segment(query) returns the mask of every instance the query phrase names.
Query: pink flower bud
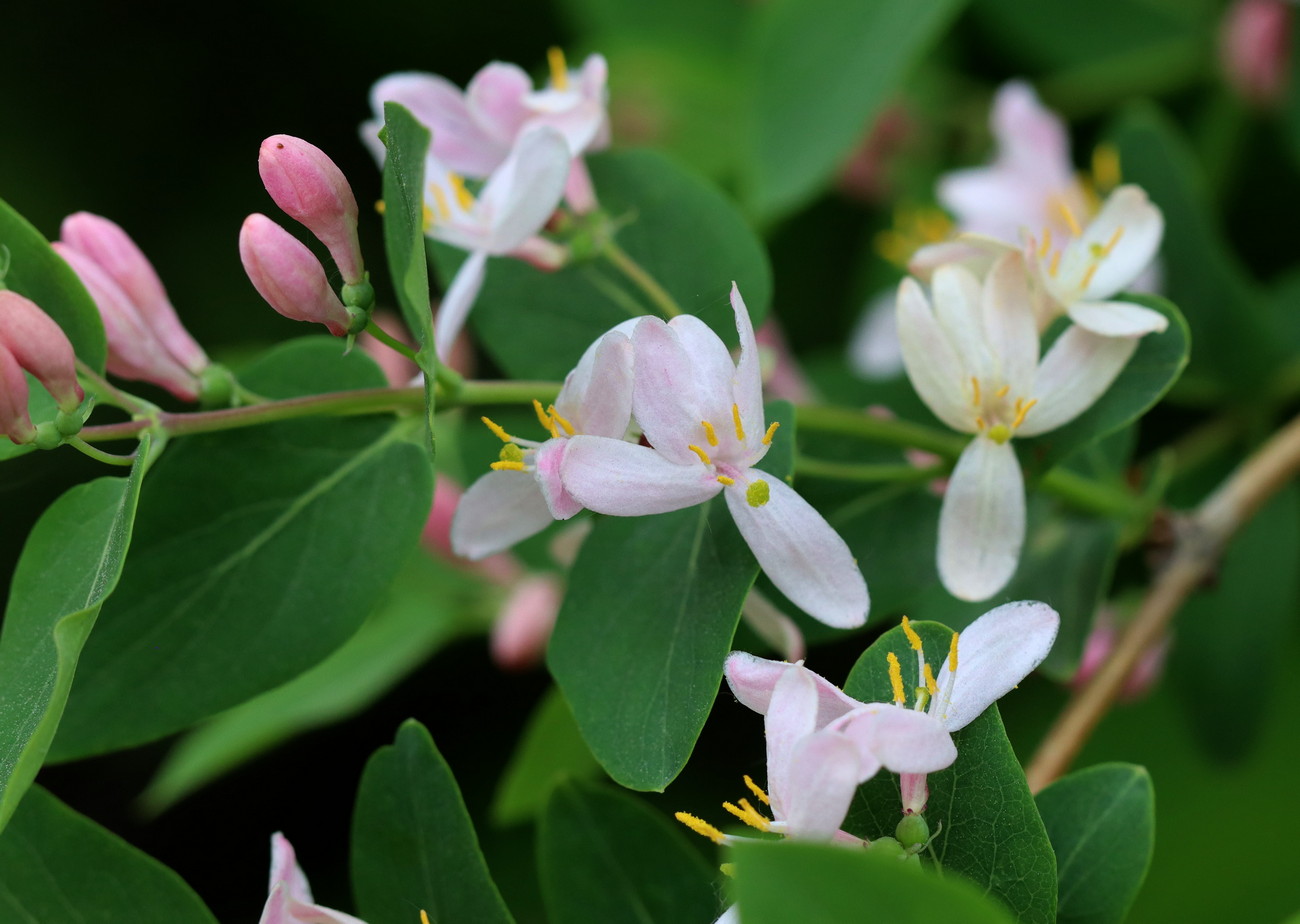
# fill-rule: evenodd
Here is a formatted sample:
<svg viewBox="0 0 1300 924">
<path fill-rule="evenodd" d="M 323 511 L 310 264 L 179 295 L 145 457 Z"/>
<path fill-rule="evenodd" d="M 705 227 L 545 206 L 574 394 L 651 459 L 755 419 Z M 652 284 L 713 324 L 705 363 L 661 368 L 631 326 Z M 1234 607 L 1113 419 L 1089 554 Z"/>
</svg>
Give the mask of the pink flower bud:
<svg viewBox="0 0 1300 924">
<path fill-rule="evenodd" d="M 0 339 L 19 365 L 34 376 L 54 397 L 60 409 L 69 413 L 76 410 L 85 395 L 77 380 L 75 352 L 69 340 L 57 323 L 34 303 L 16 292 L 5 290 L 0 292 Z"/>
<path fill-rule="evenodd" d="M 28 412 L 29 390 L 25 373 L 12 353 L 0 342 L 0 429 L 15 443 L 22 444 L 30 442 L 35 438 L 36 432 Z"/>
<path fill-rule="evenodd" d="M 491 651 L 493 659 L 500 668 L 511 670 L 524 670 L 537 664 L 543 656 L 563 598 L 560 582 L 553 575 L 535 575 L 524 578 L 516 585 L 498 616 L 491 633 Z"/>
<path fill-rule="evenodd" d="M 268 192 L 279 207 L 310 230 L 328 249 L 346 284 L 354 284 L 363 280 L 364 272 L 357 234 L 358 207 L 353 193 L 341 170 L 323 151 L 302 139 L 282 134 L 269 137 L 262 143 L 259 155 L 259 173 Z"/>
<path fill-rule="evenodd" d="M 1287 3 L 1276 0 L 1238 0 L 1227 11 L 1220 30 L 1219 58 L 1227 82 L 1247 101 L 1260 106 L 1274 105 L 1279 101 L 1284 89 L 1288 70 L 1292 11 Z"/>
<path fill-rule="evenodd" d="M 241 260 L 248 276 L 259 293 L 277 312 L 291 319 L 322 323 L 336 336 L 346 335 L 353 319 L 331 287 L 320 263 L 307 247 L 264 215 L 252 214 L 244 221 L 240 234 L 239 245 Z"/>
</svg>

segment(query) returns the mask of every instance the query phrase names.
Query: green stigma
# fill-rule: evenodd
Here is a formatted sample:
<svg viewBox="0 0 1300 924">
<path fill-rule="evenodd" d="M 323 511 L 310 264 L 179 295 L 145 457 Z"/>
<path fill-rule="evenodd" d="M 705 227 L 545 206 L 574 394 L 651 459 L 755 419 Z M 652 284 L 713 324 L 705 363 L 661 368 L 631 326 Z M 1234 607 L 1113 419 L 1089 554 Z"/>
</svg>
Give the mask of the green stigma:
<svg viewBox="0 0 1300 924">
<path fill-rule="evenodd" d="M 749 505 L 756 508 L 763 506 L 770 500 L 770 485 L 765 481 L 760 479 L 752 482 L 748 485 L 746 492 L 746 499 Z"/>
<path fill-rule="evenodd" d="M 522 462 L 524 457 L 523 453 L 519 446 L 513 443 L 508 443 L 501 447 L 499 457 L 500 461 L 507 462 Z"/>
</svg>

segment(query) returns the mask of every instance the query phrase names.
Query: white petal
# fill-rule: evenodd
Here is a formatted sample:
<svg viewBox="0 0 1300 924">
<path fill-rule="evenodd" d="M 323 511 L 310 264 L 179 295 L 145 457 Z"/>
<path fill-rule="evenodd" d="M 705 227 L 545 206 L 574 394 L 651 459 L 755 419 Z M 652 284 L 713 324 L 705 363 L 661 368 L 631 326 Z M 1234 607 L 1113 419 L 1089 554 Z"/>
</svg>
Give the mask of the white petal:
<svg viewBox="0 0 1300 924">
<path fill-rule="evenodd" d="M 616 329 L 604 335 L 585 352 L 579 363 L 566 379 L 565 383 L 554 405 L 579 433 L 621 439 L 627 431 L 632 415 L 633 371 L 633 356 L 632 343 L 628 334 Z"/>
<path fill-rule="evenodd" d="M 773 689 L 787 670 L 800 670 L 812 679 L 818 694 L 817 728 L 823 727 L 835 719 L 862 705 L 822 676 L 798 664 L 761 658 L 746 652 L 735 651 L 728 656 L 724 670 L 729 687 L 740 702 L 752 710 L 764 715 L 768 712 Z"/>
<path fill-rule="evenodd" d="M 565 487 L 584 506 L 596 512 L 620 516 L 638 516 L 669 512 L 704 502 L 723 489 L 710 470 L 699 463 L 680 465 L 666 459 L 653 449 L 614 439 L 580 435 L 569 440 L 564 456 L 562 476 Z"/>
<path fill-rule="evenodd" d="M 734 386 L 737 374 L 736 364 L 722 339 L 706 324 L 694 315 L 681 315 L 668 322 L 668 329 L 674 333 L 684 352 L 688 367 L 694 378 L 694 401 L 701 419 L 707 419 L 716 427 L 718 437 L 731 446 L 735 444 L 734 427 L 731 422 Z M 761 400 L 759 405 L 761 421 Z"/>
<path fill-rule="evenodd" d="M 1080 244 L 1086 248 L 1106 248 L 1119 233 L 1109 254 L 1101 259 L 1083 294 L 1083 298 L 1093 300 L 1109 296 L 1123 289 L 1136 279 L 1152 261 L 1160 247 L 1164 225 L 1162 213 L 1148 198 L 1144 190 L 1134 185 L 1118 187 L 1108 198 L 1097 216 L 1085 229 Z"/>
<path fill-rule="evenodd" d="M 1025 531 L 1025 500 L 1023 479 L 1017 458 L 1009 442 L 1000 444 L 981 436 L 975 438 L 963 451 L 949 481 L 940 515 L 937 563 L 941 580 L 950 593 L 963 600 L 984 600 L 1000 590 L 1015 572 Z"/>
<path fill-rule="evenodd" d="M 803 634 L 796 623 L 778 608 L 761 592 L 751 587 L 742 608 L 742 618 L 745 624 L 763 641 L 773 648 L 788 661 L 802 660 L 806 653 L 806 645 Z"/>
<path fill-rule="evenodd" d="M 457 271 L 438 309 L 435 328 L 436 353 L 440 361 L 446 362 L 456 339 L 463 327 L 467 316 L 481 289 L 485 276 L 488 255 L 485 251 L 479 250 L 471 253 Z"/>
<path fill-rule="evenodd" d="M 739 358 L 733 369 L 733 384 L 732 393 L 743 424 L 746 429 L 745 447 L 751 454 L 758 451 L 766 428 L 762 392 L 762 377 L 759 352 L 754 329 L 746 306 L 739 292 L 737 284 L 733 281 L 730 298 L 734 313 L 740 348 Z"/>
<path fill-rule="evenodd" d="M 938 323 L 919 285 L 908 277 L 899 286 L 897 302 L 898 337 L 908 375 L 919 396 L 941 421 L 955 429 L 966 432 L 974 431 L 973 412 L 963 386 L 969 376 L 962 358 L 956 352 Z"/>
<path fill-rule="evenodd" d="M 873 767 L 863 768 L 859 750 L 851 740 L 837 733 L 824 731 L 806 736 L 795 745 L 790 756 L 783 794 L 783 819 L 787 824 L 787 835 L 799 839 L 829 841 L 840 828 L 859 785 L 865 775 L 868 779 L 880 767 L 877 761 Z"/>
<path fill-rule="evenodd" d="M 563 137 L 553 130 L 545 127 L 527 130 L 520 136 L 506 161 L 488 179 L 473 210 L 474 217 L 481 218 L 488 230 L 486 248 L 495 254 L 504 254 L 518 247 L 544 226 L 560 202 L 569 170 L 569 152 Z"/>
<path fill-rule="evenodd" d="M 866 583 L 847 545 L 819 513 L 782 480 L 753 469 L 746 472 L 750 483 L 759 479 L 767 482 L 769 495 L 766 504 L 756 507 L 748 502 L 746 483 L 739 480 L 725 491 L 727 503 L 739 530 L 770 580 L 785 596 L 815 619 L 837 628 L 853 628 L 865 623 L 869 602 Z"/>
<path fill-rule="evenodd" d="M 1139 337 L 1149 333 L 1164 331 L 1168 325 L 1167 318 L 1155 310 L 1132 303 L 1120 301 L 1079 301 L 1071 305 L 1068 312 L 1072 321 L 1095 333 L 1109 337 Z"/>
<path fill-rule="evenodd" d="M 1019 684 L 1050 652 L 1059 628 L 1059 614 L 1046 603 L 1023 601 L 1004 604 L 984 614 L 959 635 L 957 668 L 949 704 L 941 704 L 941 718 L 951 732 L 960 729 L 977 717 L 991 704 Z"/>
<path fill-rule="evenodd" d="M 891 771 L 903 773 L 932 773 L 950 766 L 958 754 L 950 735 L 940 720 L 924 713 L 888 704 L 866 704 L 835 721 L 829 728 L 850 738 L 864 754 L 864 767 L 867 755 Z"/>
<path fill-rule="evenodd" d="M 971 375 L 984 378 L 992 372 L 992 361 L 984 328 L 981 306 L 982 293 L 979 279 L 965 267 L 954 265 L 941 267 L 934 274 L 931 293 L 935 317 L 941 329 L 963 360 L 963 364 Z"/>
<path fill-rule="evenodd" d="M 1039 356 L 1039 341 L 1037 323 L 1029 292 L 1027 274 L 1023 258 L 1019 253 L 1012 252 L 999 259 L 985 279 L 981 299 L 983 323 L 990 349 L 1001 371 L 1001 382 L 1011 386 L 1012 394 L 1023 395 L 1030 393 Z"/>
<path fill-rule="evenodd" d="M 774 815 L 779 819 L 784 817 L 785 797 L 788 792 L 787 781 L 795 746 L 814 731 L 818 708 L 818 696 L 816 684 L 806 671 L 798 668 L 782 672 L 773 690 L 770 703 L 764 722 L 767 762 L 767 787 Z"/>
<path fill-rule="evenodd" d="M 474 561 L 505 549 L 545 528 L 554 520 L 536 480 L 531 473 L 510 471 L 491 471 L 474 482 L 465 493 L 457 507 L 451 529 L 452 548 L 458 554 Z"/>
<path fill-rule="evenodd" d="M 562 471 L 563 461 L 571 441 L 566 438 L 553 438 L 542 443 L 533 454 L 532 459 L 535 479 L 553 518 L 560 520 L 570 519 L 583 509 L 583 505 L 568 492 L 564 485 Z"/>
<path fill-rule="evenodd" d="M 1039 403 L 1029 411 L 1017 432 L 1020 436 L 1031 436 L 1050 431 L 1072 420 L 1089 407 L 1110 387 L 1138 346 L 1138 339 L 1101 336 L 1072 324 L 1054 343 L 1040 365 L 1032 391 Z"/>
<path fill-rule="evenodd" d="M 729 398 L 734 366 L 724 346 L 714 333 L 696 319 L 677 318 L 680 323 L 672 326 L 656 318 L 646 317 L 638 324 L 633 335 L 634 371 L 633 407 L 635 417 L 650 444 L 667 459 L 683 465 L 698 463 L 699 459 L 688 447 L 692 445 L 710 449 L 706 431 L 701 422 L 707 420 L 715 427 L 715 439 L 727 439 L 734 450 L 735 442 L 731 429 Z"/>
<path fill-rule="evenodd" d="M 920 247 L 908 263 L 908 271 L 924 281 L 929 281 L 936 270 L 947 264 L 960 264 L 977 276 L 983 276 L 999 256 L 1008 251 L 1017 249 L 1015 245 L 987 235 L 976 233 L 964 233 L 953 240 Z"/>
</svg>

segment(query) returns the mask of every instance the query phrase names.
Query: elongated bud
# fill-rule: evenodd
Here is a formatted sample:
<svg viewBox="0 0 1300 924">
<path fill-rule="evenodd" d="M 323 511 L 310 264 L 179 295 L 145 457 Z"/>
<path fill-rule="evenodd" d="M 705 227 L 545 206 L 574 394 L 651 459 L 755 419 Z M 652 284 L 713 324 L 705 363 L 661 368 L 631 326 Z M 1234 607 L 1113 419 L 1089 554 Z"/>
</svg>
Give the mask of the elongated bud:
<svg viewBox="0 0 1300 924">
<path fill-rule="evenodd" d="M 26 377 L 18 361 L 9 350 L 0 343 L 0 428 L 14 443 L 23 444 L 30 442 L 36 437 L 36 430 L 32 423 L 28 411 L 29 390 Z"/>
<path fill-rule="evenodd" d="M 279 207 L 310 230 L 328 249 L 346 284 L 359 284 L 365 275 L 357 234 L 358 206 L 349 184 L 338 166 L 319 148 L 299 138 L 282 134 L 272 136 L 263 141 L 259 154 L 259 173 L 268 192 Z"/>
<path fill-rule="evenodd" d="M 264 215 L 254 213 L 246 219 L 241 228 L 239 244 L 241 260 L 248 276 L 259 293 L 277 312 L 291 319 L 322 323 L 336 336 L 344 336 L 349 332 L 354 320 L 330 286 L 323 267 L 307 247 Z"/>
<path fill-rule="evenodd" d="M 57 323 L 33 302 L 11 290 L 0 291 L 0 338 L 21 367 L 34 376 L 52 395 L 61 410 L 71 412 L 76 410 L 85 395 L 77 380 L 75 352 L 69 340 Z"/>
</svg>

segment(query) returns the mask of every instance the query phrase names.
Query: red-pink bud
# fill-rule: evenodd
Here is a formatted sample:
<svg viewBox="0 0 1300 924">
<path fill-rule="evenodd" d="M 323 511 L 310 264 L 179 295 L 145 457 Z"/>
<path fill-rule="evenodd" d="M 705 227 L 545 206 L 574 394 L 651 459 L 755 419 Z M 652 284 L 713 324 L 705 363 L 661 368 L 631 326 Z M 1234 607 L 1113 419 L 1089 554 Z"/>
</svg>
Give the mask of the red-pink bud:
<svg viewBox="0 0 1300 924">
<path fill-rule="evenodd" d="M 363 281 L 364 272 L 357 234 L 358 206 L 349 184 L 338 166 L 319 148 L 299 138 L 282 134 L 269 137 L 262 143 L 259 155 L 259 173 L 268 192 L 279 207 L 310 230 L 328 249 L 346 284 L 354 284 Z"/>
<path fill-rule="evenodd" d="M 0 338 L 21 367 L 34 376 L 53 396 L 61 410 L 71 413 L 77 409 L 85 394 L 77 381 L 75 352 L 69 340 L 57 323 L 32 301 L 10 290 L 0 291 Z"/>
<path fill-rule="evenodd" d="M 1280 100 L 1285 86 L 1290 54 L 1292 9 L 1283 0 L 1238 0 L 1227 11 L 1220 27 L 1220 62 L 1228 83 L 1247 101 L 1260 106 L 1274 105 Z"/>
<path fill-rule="evenodd" d="M 15 443 L 22 444 L 30 442 L 35 438 L 36 432 L 28 412 L 29 390 L 25 373 L 12 353 L 0 342 L 0 432 L 4 433 Z"/>
<path fill-rule="evenodd" d="M 336 336 L 345 336 L 353 320 L 331 287 L 320 263 L 307 247 L 263 214 L 252 214 L 244 222 L 240 232 L 239 245 L 241 260 L 247 274 L 260 295 L 279 313 L 290 319 L 322 323 Z"/>
</svg>

